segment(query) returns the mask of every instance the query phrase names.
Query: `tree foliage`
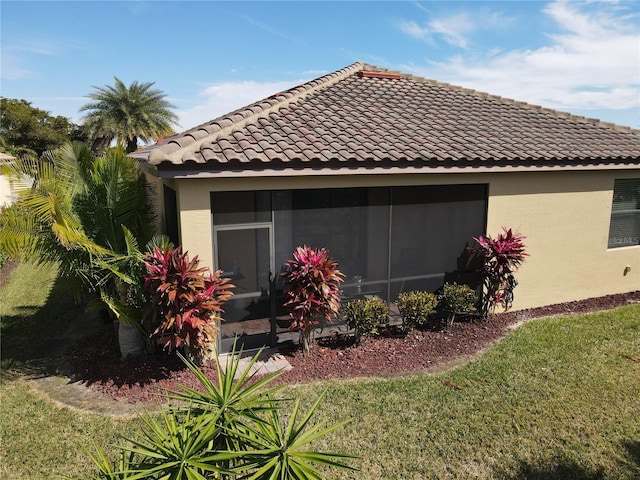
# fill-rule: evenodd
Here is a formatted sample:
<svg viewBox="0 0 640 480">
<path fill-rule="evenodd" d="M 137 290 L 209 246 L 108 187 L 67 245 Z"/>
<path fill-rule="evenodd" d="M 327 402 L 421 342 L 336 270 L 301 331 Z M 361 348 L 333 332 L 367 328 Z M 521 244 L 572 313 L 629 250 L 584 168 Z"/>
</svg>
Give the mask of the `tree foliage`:
<svg viewBox="0 0 640 480">
<path fill-rule="evenodd" d="M 45 151 L 57 149 L 67 142 L 73 140 L 81 140 L 83 136 L 79 127 L 71 122 L 64 116 L 52 116 L 48 112 L 32 106 L 29 101 L 18 99 L 0 98 L 0 136 L 2 140 L 0 148 L 15 156 L 27 156 L 31 158 L 39 158 Z"/>
<path fill-rule="evenodd" d="M 177 117 L 171 110 L 175 107 L 166 100 L 166 94 L 159 90 L 152 88 L 155 82 L 140 83 L 135 81 L 128 87 L 116 76 L 114 86 L 94 87 L 95 91 L 87 96 L 92 101 L 81 107 L 80 111 L 87 112 L 83 124 L 95 146 L 107 147 L 114 139 L 129 153 L 136 150 L 139 139 L 150 141 L 173 133 L 172 124 L 176 123 Z"/>
<path fill-rule="evenodd" d="M 132 272 L 138 271 L 143 259 L 137 245 L 146 245 L 153 233 L 153 216 L 145 181 L 134 160 L 126 157 L 121 149 L 112 149 L 104 156 L 96 157 L 83 144 L 66 144 L 54 153 L 48 152 L 41 159 L 19 158 L 5 166 L 16 180 L 18 199 L 12 206 L 5 208 L 0 216 L 0 249 L 11 256 L 36 263 L 58 263 L 63 276 L 67 277 L 77 287 L 90 292 L 99 292 L 106 301 L 117 296 L 116 286 L 117 280 L 129 285 L 139 281 Z"/>
</svg>

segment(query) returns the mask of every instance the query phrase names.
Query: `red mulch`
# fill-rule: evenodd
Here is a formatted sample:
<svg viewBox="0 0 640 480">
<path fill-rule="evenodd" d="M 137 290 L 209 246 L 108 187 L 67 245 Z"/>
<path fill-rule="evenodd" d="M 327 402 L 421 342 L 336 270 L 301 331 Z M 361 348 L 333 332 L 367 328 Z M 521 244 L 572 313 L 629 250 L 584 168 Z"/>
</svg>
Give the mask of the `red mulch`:
<svg viewBox="0 0 640 480">
<path fill-rule="evenodd" d="M 292 370 L 281 375 L 273 384 L 310 382 L 315 380 L 396 376 L 428 371 L 481 351 L 506 335 L 509 326 L 524 320 L 553 315 L 580 313 L 608 309 L 627 304 L 640 302 L 640 291 L 536 308 L 491 315 L 487 320 L 473 319 L 457 323 L 447 330 L 435 325 L 428 329 L 412 331 L 405 337 L 392 329 L 377 337 L 365 337 L 359 345 L 354 345 L 351 337 L 344 335 L 321 339 L 312 351 L 305 356 L 297 349 L 282 349 L 281 352 L 293 366 Z M 167 389 L 177 389 L 179 385 L 197 386 L 195 379 L 174 355 L 161 354 L 120 361 L 113 332 L 109 329 L 99 337 L 88 339 L 69 350 L 69 375 L 84 382 L 93 389 L 115 398 L 135 402 L 159 402 L 163 399 L 158 395 Z M 202 367 L 207 374 L 215 379 L 215 367 L 210 361 Z"/>
</svg>

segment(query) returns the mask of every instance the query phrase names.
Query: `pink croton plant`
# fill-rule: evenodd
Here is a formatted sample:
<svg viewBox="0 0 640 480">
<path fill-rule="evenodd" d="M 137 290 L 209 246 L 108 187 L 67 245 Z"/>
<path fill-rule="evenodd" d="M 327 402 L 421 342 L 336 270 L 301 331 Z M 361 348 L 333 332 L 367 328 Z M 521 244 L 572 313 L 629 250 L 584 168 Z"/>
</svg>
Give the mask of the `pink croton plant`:
<svg viewBox="0 0 640 480">
<path fill-rule="evenodd" d="M 145 258 L 147 273 L 144 284 L 145 290 L 152 295 L 153 317 L 159 324 L 152 335 L 162 346 L 170 351 L 175 348 L 186 348 L 197 356 L 201 356 L 215 339 L 217 323 L 222 312 L 222 307 L 233 294 L 231 290 L 234 286 L 230 284 L 228 278 L 222 278 L 221 271 L 211 273 L 208 268 L 200 268 L 198 256 L 190 260 L 187 252 L 183 253 L 181 247 L 166 250 L 156 247 Z"/>
<path fill-rule="evenodd" d="M 483 296 L 480 311 L 484 319 L 497 305 L 501 305 L 505 310 L 509 309 L 513 301 L 513 291 L 517 283 L 513 274 L 524 261 L 527 255 L 523 241 L 526 237 L 503 226 L 503 231 L 495 239 L 490 236 L 481 236 L 474 238 L 479 245 L 471 250 L 481 257 L 483 264 L 481 270 L 483 285 Z"/>
<path fill-rule="evenodd" d="M 287 271 L 281 274 L 286 282 L 284 290 L 286 301 L 284 305 L 292 319 L 291 330 L 300 332 L 303 351 L 307 352 L 311 346 L 313 329 L 319 324 L 319 317 L 330 321 L 337 316 L 340 308 L 341 294 L 340 285 L 344 280 L 344 275 L 340 272 L 338 263 L 331 258 L 328 249 L 313 249 L 305 245 L 297 248 L 293 255 L 293 259 L 286 262 Z"/>
</svg>

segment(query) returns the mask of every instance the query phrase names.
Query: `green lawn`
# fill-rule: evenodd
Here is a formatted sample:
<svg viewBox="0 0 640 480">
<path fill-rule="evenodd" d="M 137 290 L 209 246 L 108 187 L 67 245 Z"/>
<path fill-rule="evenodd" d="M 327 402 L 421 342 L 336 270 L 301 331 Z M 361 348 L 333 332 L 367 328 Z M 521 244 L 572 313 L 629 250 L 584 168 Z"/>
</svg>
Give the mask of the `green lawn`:
<svg viewBox="0 0 640 480">
<path fill-rule="evenodd" d="M 299 397 L 307 404 L 325 388 L 329 389 L 318 415 L 327 420 L 350 418 L 354 421 L 316 447 L 360 455 L 357 474 L 333 471 L 328 478 L 397 479 L 457 478 L 622 479 L 640 478 L 640 365 L 624 355 L 640 356 L 640 305 L 629 305 L 609 312 L 536 320 L 521 327 L 472 363 L 445 374 L 383 380 L 365 380 L 322 383 L 289 388 L 284 394 Z M 132 435 L 140 426 L 139 420 L 120 420 L 58 408 L 34 394 L 24 380 L 10 372 L 21 365 L 30 337 L 36 343 L 55 332 L 57 323 L 69 322 L 61 307 L 70 301 L 54 285 L 55 272 L 34 274 L 32 269 L 22 265 L 1 293 L 3 380 L 0 386 L 1 416 L 0 479 L 55 478 L 59 474 L 85 478 L 93 471 L 82 450 L 96 442 L 112 454 L 119 434 Z M 445 384 L 446 380 L 462 388 L 457 390 Z"/>
</svg>

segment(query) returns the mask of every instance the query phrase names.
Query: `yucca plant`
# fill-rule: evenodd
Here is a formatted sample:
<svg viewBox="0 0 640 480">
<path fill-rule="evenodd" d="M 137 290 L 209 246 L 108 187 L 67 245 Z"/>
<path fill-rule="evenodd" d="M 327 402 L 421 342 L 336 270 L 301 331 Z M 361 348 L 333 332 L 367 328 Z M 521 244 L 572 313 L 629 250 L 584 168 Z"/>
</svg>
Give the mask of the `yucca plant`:
<svg viewBox="0 0 640 480">
<path fill-rule="evenodd" d="M 480 307 L 480 313 L 484 319 L 495 309 L 496 305 L 501 305 L 505 310 L 509 309 L 513 301 L 513 290 L 517 286 L 517 282 L 513 274 L 523 262 L 528 253 L 526 253 L 523 241 L 526 237 L 509 229 L 503 227 L 503 231 L 495 239 L 490 236 L 481 236 L 474 238 L 479 245 L 471 249 L 473 253 L 481 258 L 482 262 L 481 274 L 483 283 L 483 295 Z"/>
<path fill-rule="evenodd" d="M 303 352 L 308 352 L 311 347 L 313 329 L 319 324 L 320 316 L 329 322 L 337 316 L 340 307 L 341 295 L 340 285 L 344 279 L 344 275 L 340 272 L 338 263 L 332 259 L 327 249 L 312 249 L 306 245 L 298 248 L 293 254 L 294 258 L 286 262 L 288 271 L 281 273 L 286 282 L 284 290 L 286 300 L 284 304 L 292 319 L 291 330 L 300 332 L 300 338 L 303 348 Z"/>
<path fill-rule="evenodd" d="M 311 443 L 349 423 L 349 419 L 327 426 L 323 424 L 309 426 L 312 417 L 323 398 L 324 392 L 316 401 L 304 417 L 299 422 L 300 402 L 296 401 L 290 417 L 286 423 L 281 419 L 281 410 L 274 408 L 268 412 L 265 420 L 256 422 L 239 435 L 252 447 L 243 457 L 245 462 L 241 467 L 252 472 L 246 477 L 255 480 L 288 480 L 319 479 L 323 476 L 315 465 L 328 466 L 352 470 L 356 469 L 343 463 L 344 460 L 357 458 L 351 455 L 335 453 L 317 452 L 309 449 Z"/>
<path fill-rule="evenodd" d="M 313 416 L 323 397 L 319 397 L 303 418 L 297 401 L 287 422 L 282 420 L 284 407 L 289 401 L 272 398 L 279 387 L 269 387 L 269 383 L 281 373 L 277 372 L 259 379 L 251 372 L 259 353 L 241 370 L 240 365 L 241 352 L 235 353 L 235 345 L 223 369 L 220 365 L 220 358 L 216 355 L 218 382 L 213 382 L 194 364 L 181 357 L 200 383 L 200 390 L 182 386 L 179 392 L 167 392 L 167 399 L 178 402 L 179 406 L 172 406 L 158 419 L 147 413 L 144 418 L 145 428 L 140 437 L 128 439 L 120 449 L 120 464 L 113 468 L 99 449 L 97 455 L 90 455 L 102 479 L 244 479 L 303 480 L 324 478 L 319 468 L 333 467 L 353 470 L 344 460 L 358 458 L 347 454 L 319 452 L 312 449 L 311 443 L 349 422 L 344 421 L 331 425 L 313 425 Z"/>
<path fill-rule="evenodd" d="M 145 290 L 152 296 L 152 320 L 159 322 L 152 334 L 162 346 L 170 351 L 176 348 L 182 348 L 197 358 L 201 357 L 214 341 L 222 307 L 232 295 L 232 287 L 228 278 L 223 278 L 220 270 L 212 274 L 208 268 L 199 266 L 199 260 L 197 256 L 190 260 L 187 252 L 183 253 L 179 246 L 173 249 L 154 248 L 145 258 L 147 273 L 144 283 Z"/>
<path fill-rule="evenodd" d="M 223 435 L 217 438 L 213 445 L 217 450 L 231 450 L 241 448 L 243 443 L 231 434 L 233 426 L 245 425 L 249 422 L 259 421 L 261 414 L 274 408 L 274 402 L 270 397 L 283 387 L 268 387 L 268 384 L 281 374 L 281 372 L 273 372 L 258 378 L 257 372 L 253 368 L 260 355 L 260 351 L 246 364 L 243 370 L 239 371 L 239 362 L 243 351 L 236 352 L 235 342 L 231 353 L 227 355 L 224 369 L 216 356 L 217 382 L 213 381 L 205 375 L 203 371 L 182 357 L 184 362 L 199 382 L 200 390 L 181 385 L 179 391 L 169 391 L 166 395 L 167 399 L 178 404 L 188 405 L 188 409 L 203 417 L 209 417 L 210 421 L 218 424 L 229 435 Z"/>
</svg>

